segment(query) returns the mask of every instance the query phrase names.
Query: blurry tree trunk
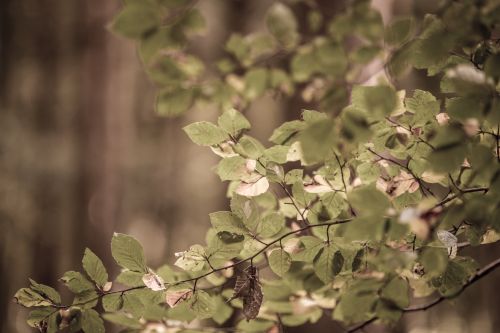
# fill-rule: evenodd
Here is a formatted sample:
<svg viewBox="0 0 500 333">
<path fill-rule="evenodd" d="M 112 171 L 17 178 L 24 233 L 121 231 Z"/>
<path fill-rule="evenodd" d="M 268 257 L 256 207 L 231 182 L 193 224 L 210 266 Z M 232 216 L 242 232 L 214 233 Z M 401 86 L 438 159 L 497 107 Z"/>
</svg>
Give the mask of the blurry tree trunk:
<svg viewBox="0 0 500 333">
<path fill-rule="evenodd" d="M 208 225 L 207 213 L 216 209 L 223 191 L 208 166 L 215 160 L 206 150 L 202 152 L 192 147 L 181 130 L 183 120 L 170 120 L 157 117 L 153 114 L 154 88 L 146 79 L 133 43 L 108 32 L 106 26 L 119 9 L 120 1 L 81 0 L 77 1 L 53 0 L 40 2 L 33 0 L 5 0 L 0 3 L 0 252 L 1 259 L 0 290 L 0 332 L 28 332 L 24 312 L 19 316 L 20 307 L 12 303 L 12 296 L 18 288 L 26 286 L 29 277 L 46 284 L 60 286 L 57 280 L 66 270 L 79 270 L 84 247 L 89 246 L 102 258 L 114 277 L 116 267 L 111 260 L 109 245 L 113 231 L 128 232 L 143 241 L 149 265 L 154 266 L 166 261 L 165 255 L 201 240 Z M 192 193 L 195 185 L 199 190 Z"/>
</svg>

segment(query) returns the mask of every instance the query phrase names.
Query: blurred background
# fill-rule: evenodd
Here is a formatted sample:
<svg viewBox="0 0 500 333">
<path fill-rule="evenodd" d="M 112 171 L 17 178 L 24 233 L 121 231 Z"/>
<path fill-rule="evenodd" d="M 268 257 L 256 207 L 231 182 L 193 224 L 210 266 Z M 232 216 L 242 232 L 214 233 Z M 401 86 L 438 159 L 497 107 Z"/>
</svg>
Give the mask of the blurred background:
<svg viewBox="0 0 500 333">
<path fill-rule="evenodd" d="M 28 276 L 48 285 L 58 285 L 57 280 L 66 270 L 79 270 L 84 247 L 89 247 L 101 257 L 114 276 L 117 272 L 108 248 L 114 231 L 131 234 L 143 243 L 150 267 L 156 267 L 165 262 L 173 262 L 173 253 L 185 249 L 191 244 L 204 242 L 204 234 L 209 224 L 208 213 L 226 208 L 225 187 L 211 169 L 217 158 L 207 149 L 193 145 L 180 128 L 195 120 L 216 118 L 218 110 L 213 109 L 193 110 L 181 118 L 169 119 L 157 116 L 153 109 L 155 87 L 146 78 L 132 41 L 111 34 L 106 27 L 120 7 L 120 0 L 0 0 L 0 332 L 31 332 L 25 322 L 27 311 L 11 302 L 15 291 L 28 283 Z M 408 315 L 395 332 L 471 332 L 491 333 L 500 331 L 500 300 L 496 286 L 500 281 L 500 273 L 496 272 L 468 290 L 456 302 L 456 307 L 445 302 L 430 312 Z M 198 2 L 208 22 L 208 33 L 196 43 L 196 50 L 207 62 L 221 55 L 224 39 L 233 31 L 248 31 L 263 25 L 263 15 L 273 0 L 207 0 Z M 251 134 L 265 141 L 277 124 L 295 117 L 300 109 L 286 112 L 287 101 L 276 102 L 268 96 L 251 108 L 248 115 L 255 128 Z M 381 11 L 386 21 L 395 15 L 432 10 L 434 1 L 378 0 L 373 2 Z M 479 249 L 467 249 L 485 264 L 500 251 L 500 246 L 489 245 Z M 415 72 L 402 84 L 408 87 L 425 84 L 435 87 L 435 82 L 424 81 L 425 75 Z M 343 332 L 342 328 L 327 319 L 317 325 L 316 332 Z M 344 1 L 318 1 L 330 12 L 342 7 Z M 368 332 L 388 332 L 385 328 L 371 327 Z M 292 332 L 306 332 L 310 327 L 285 330 Z"/>
</svg>

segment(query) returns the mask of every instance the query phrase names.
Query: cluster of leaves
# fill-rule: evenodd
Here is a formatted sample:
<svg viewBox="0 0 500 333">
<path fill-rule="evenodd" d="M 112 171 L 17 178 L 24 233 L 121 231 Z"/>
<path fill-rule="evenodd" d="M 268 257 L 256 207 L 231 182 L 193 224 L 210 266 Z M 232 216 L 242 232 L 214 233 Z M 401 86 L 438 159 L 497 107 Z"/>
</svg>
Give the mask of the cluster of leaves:
<svg viewBox="0 0 500 333">
<path fill-rule="evenodd" d="M 457 294 L 500 265 L 500 259 L 480 270 L 473 258 L 461 256 L 460 248 L 494 242 L 500 239 L 500 46 L 495 34 L 500 22 L 500 4 L 496 1 L 451 1 L 436 14 L 427 14 L 421 22 L 414 18 L 397 18 L 387 27 L 367 1 L 355 1 L 343 12 L 329 19 L 309 2 L 296 4 L 309 7 L 304 28 L 296 18 L 293 8 L 280 1 L 270 7 L 266 18 L 267 32 L 231 35 L 225 44 L 226 56 L 216 64 L 218 75 L 210 76 L 201 60 L 186 52 L 190 34 L 203 26 L 201 16 L 192 3 L 165 0 L 129 1 L 113 23 L 113 30 L 140 41 L 140 53 L 152 78 L 163 87 L 158 98 L 158 113 L 169 115 L 180 114 L 196 102 L 216 102 L 224 109 L 216 123 L 198 121 L 183 128 L 193 143 L 208 147 L 221 158 L 215 170 L 222 181 L 229 181 L 230 210 L 211 213 L 205 245 L 197 244 L 177 254 L 176 268 L 166 264 L 154 271 L 147 266 L 140 244 L 130 236 L 116 234 L 111 243 L 113 257 L 123 270 L 111 284 L 102 262 L 88 249 L 82 262 L 86 273 L 68 272 L 60 279 L 75 295 L 72 305 L 63 305 L 56 290 L 32 281 L 30 287 L 21 289 L 15 296 L 19 304 L 34 308 L 27 323 L 48 333 L 69 326 L 72 331 L 104 332 L 102 318 L 125 327 L 125 332 L 202 331 L 192 320 L 210 318 L 215 324 L 226 325 L 230 318 L 238 323 L 234 329 L 246 332 L 277 332 L 284 326 L 296 326 L 328 316 L 356 330 L 375 321 L 394 325 L 405 312 L 423 310 Z M 297 95 L 317 106 L 317 110 L 303 110 L 301 118 L 284 123 L 274 130 L 267 146 L 249 134 L 251 125 L 241 111 L 261 96 L 266 94 Z M 440 92 L 398 90 L 393 81 L 413 67 L 440 81 Z M 382 64 L 378 78 L 362 86 L 366 64 Z M 429 304 L 411 306 L 412 299 L 438 294 Z"/>
</svg>

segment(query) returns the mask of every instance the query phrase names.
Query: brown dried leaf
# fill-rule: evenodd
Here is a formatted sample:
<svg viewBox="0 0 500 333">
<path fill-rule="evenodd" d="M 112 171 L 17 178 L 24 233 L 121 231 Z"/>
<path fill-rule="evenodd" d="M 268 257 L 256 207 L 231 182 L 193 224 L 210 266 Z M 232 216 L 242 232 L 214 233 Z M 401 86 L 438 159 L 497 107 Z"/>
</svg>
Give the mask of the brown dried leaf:
<svg viewBox="0 0 500 333">
<path fill-rule="evenodd" d="M 190 288 L 189 290 L 185 290 L 167 291 L 166 294 L 166 303 L 172 308 L 178 305 L 183 301 L 187 300 L 188 299 L 192 296 L 192 291 Z"/>
<path fill-rule="evenodd" d="M 248 294 L 243 298 L 243 313 L 246 317 L 247 321 L 251 319 L 255 319 L 259 313 L 260 308 L 263 300 L 263 295 L 260 284 L 257 280 L 250 280 L 250 286 L 248 290 Z"/>
</svg>

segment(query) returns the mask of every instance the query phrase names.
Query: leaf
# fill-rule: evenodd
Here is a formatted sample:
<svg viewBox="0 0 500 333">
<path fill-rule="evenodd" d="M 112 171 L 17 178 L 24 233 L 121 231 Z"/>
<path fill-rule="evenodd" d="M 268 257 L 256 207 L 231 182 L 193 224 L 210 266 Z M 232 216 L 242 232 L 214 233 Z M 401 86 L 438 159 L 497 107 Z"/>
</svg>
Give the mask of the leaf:
<svg viewBox="0 0 500 333">
<path fill-rule="evenodd" d="M 124 313 L 119 313 L 106 313 L 101 316 L 106 320 L 124 327 L 135 329 L 141 329 L 142 325 L 139 321 L 139 319 L 134 319 L 131 315 Z"/>
<path fill-rule="evenodd" d="M 104 310 L 108 312 L 115 312 L 121 310 L 123 306 L 124 301 L 123 300 L 123 296 L 120 294 L 109 294 L 102 297 L 102 305 Z"/>
<path fill-rule="evenodd" d="M 112 255 L 116 262 L 121 266 L 132 271 L 146 273 L 147 269 L 144 256 L 143 249 L 140 243 L 134 238 L 125 234 L 115 233 L 112 238 L 111 247 Z"/>
<path fill-rule="evenodd" d="M 86 310 L 82 311 L 81 322 L 82 330 L 86 333 L 103 333 L 105 332 L 104 323 L 103 321 L 95 310 L 91 309 L 84 309 Z"/>
<path fill-rule="evenodd" d="M 333 319 L 341 321 L 345 323 L 352 323 L 361 322 L 370 319 L 373 315 L 373 311 L 376 303 L 377 297 L 375 293 L 365 292 L 361 293 L 354 290 L 350 290 L 341 296 L 339 304 L 335 308 L 333 314 Z"/>
<path fill-rule="evenodd" d="M 333 246 L 329 245 L 320 250 L 320 251 L 316 256 L 314 260 L 314 266 L 316 275 L 325 283 L 331 282 L 334 277 L 340 273 L 344 264 L 344 258 L 339 250 Z"/>
<path fill-rule="evenodd" d="M 269 186 L 269 182 L 266 177 L 262 177 L 257 180 L 251 183 L 241 182 L 235 190 L 236 193 L 240 195 L 248 197 L 252 197 L 260 195 L 268 191 Z"/>
<path fill-rule="evenodd" d="M 231 318 L 231 316 L 233 313 L 233 308 L 226 303 L 222 297 L 217 297 L 216 299 L 215 297 L 216 303 L 216 310 L 212 319 L 218 324 L 221 325 Z"/>
<path fill-rule="evenodd" d="M 60 279 L 73 293 L 79 294 L 89 290 L 94 291 L 94 284 L 89 281 L 84 275 L 79 272 L 73 271 L 67 271 Z"/>
<path fill-rule="evenodd" d="M 382 118 L 390 114 L 396 107 L 398 98 L 394 89 L 388 86 L 354 86 L 352 93 L 352 104 L 362 110 L 364 110 L 372 117 L 378 119 Z"/>
<path fill-rule="evenodd" d="M 183 129 L 189 137 L 193 142 L 199 145 L 205 146 L 209 146 L 218 144 L 228 139 L 228 135 L 220 128 L 213 124 L 205 121 L 196 122 L 186 126 Z"/>
<path fill-rule="evenodd" d="M 452 297 L 461 291 L 463 287 L 467 282 L 469 280 L 470 276 L 474 274 L 477 268 L 477 264 L 473 260 L 466 258 L 457 259 L 450 261 L 443 275 L 433 280 L 432 282 L 435 287 L 438 287 L 438 291 L 445 297 Z"/>
<path fill-rule="evenodd" d="M 427 247 L 423 251 L 420 257 L 420 262 L 423 266 L 425 271 L 426 276 L 430 278 L 439 276 L 445 271 L 448 264 L 448 257 L 446 252 L 444 249 Z"/>
<path fill-rule="evenodd" d="M 411 121 L 412 126 L 422 126 L 429 122 L 434 120 L 440 109 L 440 104 L 432 94 L 426 91 L 419 90 L 415 90 L 412 97 L 405 99 L 405 105 L 408 111 L 412 112 L 414 115 Z"/>
<path fill-rule="evenodd" d="M 209 318 L 213 316 L 216 310 L 216 305 L 214 300 L 206 291 L 198 290 L 190 299 L 190 306 L 193 311 L 196 315 L 198 319 L 202 319 Z"/>
<path fill-rule="evenodd" d="M 142 279 L 143 275 L 143 272 L 137 272 L 128 270 L 124 270 L 117 276 L 116 281 L 122 284 L 124 284 L 130 287 L 144 286 Z"/>
<path fill-rule="evenodd" d="M 234 156 L 232 157 L 225 158 L 220 161 L 217 167 L 217 173 L 222 181 L 229 180 L 239 180 L 243 177 L 248 174 L 246 166 L 246 160 L 240 156 Z"/>
<path fill-rule="evenodd" d="M 152 271 L 150 269 L 149 273 L 145 274 L 144 275 L 142 279 L 145 285 L 145 286 L 154 291 L 158 291 L 165 290 L 165 283 L 163 279 Z"/>
<path fill-rule="evenodd" d="M 415 28 L 415 20 L 411 17 L 407 17 L 401 18 L 395 20 L 386 28 L 385 33 L 385 42 L 390 45 L 398 46 L 406 42 L 410 38 L 412 33 Z"/>
<path fill-rule="evenodd" d="M 262 219 L 258 225 L 256 230 L 258 235 L 264 238 L 272 237 L 282 230 L 285 225 L 285 217 L 278 212 L 272 212 L 265 215 Z"/>
<path fill-rule="evenodd" d="M 239 139 L 238 144 L 234 147 L 236 152 L 245 157 L 256 160 L 264 153 L 265 149 L 261 143 L 257 140 L 249 136 L 245 135 Z"/>
<path fill-rule="evenodd" d="M 290 269 L 291 265 L 291 258 L 289 254 L 282 249 L 277 249 L 272 251 L 268 258 L 270 267 L 274 273 L 281 277 L 282 276 Z"/>
<path fill-rule="evenodd" d="M 86 248 L 82 262 L 83 267 L 88 275 L 98 286 L 102 288 L 108 281 L 108 275 L 106 269 L 101 261 L 90 249 Z"/>
<path fill-rule="evenodd" d="M 276 144 L 287 144 L 294 135 L 298 133 L 298 132 L 306 127 L 306 125 L 304 122 L 297 120 L 286 122 L 284 123 L 274 130 L 272 136 L 268 139 L 272 142 Z"/>
<path fill-rule="evenodd" d="M 160 16 L 158 11 L 154 7 L 138 3 L 136 3 L 125 6 L 124 8 L 113 21 L 112 25 L 112 29 L 114 32 L 130 38 L 141 38 L 147 33 L 157 28 L 160 23 Z"/>
<path fill-rule="evenodd" d="M 156 111 L 160 116 L 173 117 L 179 116 L 189 109 L 192 105 L 194 101 L 195 95 L 193 89 L 176 89 L 170 89 L 159 92 L 156 98 Z"/>
<path fill-rule="evenodd" d="M 42 326 L 42 322 L 46 321 L 49 316 L 55 311 L 52 307 L 43 307 L 41 308 L 37 308 L 29 312 L 27 322 L 29 326 L 35 328 L 39 328 Z"/>
<path fill-rule="evenodd" d="M 243 301 L 243 313 L 247 320 L 254 319 L 257 317 L 263 300 L 263 293 L 258 278 L 256 266 L 248 266 L 239 276 L 238 274 L 236 281 L 232 297 L 228 301 L 228 302 L 236 298 L 241 298 Z"/>
<path fill-rule="evenodd" d="M 453 234 L 445 230 L 438 230 L 436 233 L 438 238 L 443 245 L 447 247 L 448 254 L 451 260 L 455 258 L 457 254 L 458 247 L 457 245 L 458 241 L 457 237 Z"/>
<path fill-rule="evenodd" d="M 244 96 L 249 100 L 253 100 L 261 96 L 266 89 L 268 85 L 268 73 L 266 69 L 262 68 L 253 68 L 246 73 L 244 77 Z"/>
<path fill-rule="evenodd" d="M 221 211 L 217 212 L 211 213 L 209 215 L 211 224 L 217 232 L 224 232 L 224 231 L 232 233 L 241 235 L 247 232 L 245 227 L 242 222 L 234 213 L 226 211 Z"/>
<path fill-rule="evenodd" d="M 388 300 L 399 308 L 403 309 L 409 305 L 409 289 L 407 281 L 399 277 L 395 277 L 381 290 L 380 296 L 385 299 Z"/>
<path fill-rule="evenodd" d="M 192 289 L 183 289 L 181 290 L 168 290 L 166 293 L 166 303 L 172 308 L 176 307 L 177 306 L 184 301 L 188 299 L 192 296 Z"/>
<path fill-rule="evenodd" d="M 258 316 L 263 299 L 263 295 L 259 281 L 251 281 L 249 286 L 248 293 L 244 296 L 243 301 L 243 314 L 247 320 L 254 319 Z"/>
<path fill-rule="evenodd" d="M 325 120 L 321 120 L 313 123 L 303 130 L 301 131 L 299 139 L 305 161 L 310 164 L 319 162 L 325 160 L 331 152 L 338 137 L 337 133 L 335 129 L 334 122 L 330 119 Z"/>
<path fill-rule="evenodd" d="M 14 296 L 15 301 L 19 304 L 25 307 L 32 307 L 51 306 L 52 302 L 35 291 L 29 288 L 23 288 L 18 290 Z"/>
<path fill-rule="evenodd" d="M 251 126 L 249 122 L 242 113 L 238 112 L 236 109 L 232 108 L 224 112 L 218 119 L 218 123 L 219 127 L 229 134 L 235 137 L 239 135 L 242 130 L 250 129 Z"/>
<path fill-rule="evenodd" d="M 204 266 L 206 261 L 205 257 L 206 255 L 205 250 L 202 246 L 198 245 L 194 245 L 190 247 L 189 251 L 175 253 L 176 257 L 178 257 L 174 265 L 188 271 L 192 271 L 193 272 L 202 270 Z"/>
<path fill-rule="evenodd" d="M 266 21 L 267 26 L 272 35 L 281 43 L 286 47 L 290 47 L 295 45 L 298 40 L 297 28 L 298 26 L 297 22 L 293 13 L 289 7 L 282 3 L 274 3 L 268 11 Z"/>
<path fill-rule="evenodd" d="M 30 278 L 31 289 L 43 296 L 45 298 L 50 300 L 55 304 L 60 304 L 61 302 L 61 298 L 59 293 L 53 288 L 49 286 L 42 284 L 40 284 L 31 279 Z"/>
<path fill-rule="evenodd" d="M 358 187 L 351 191 L 348 195 L 348 200 L 349 202 L 355 210 L 358 216 L 379 216 L 384 214 L 387 209 L 390 205 L 388 197 L 377 189 L 374 185 L 366 185 Z"/>
</svg>

